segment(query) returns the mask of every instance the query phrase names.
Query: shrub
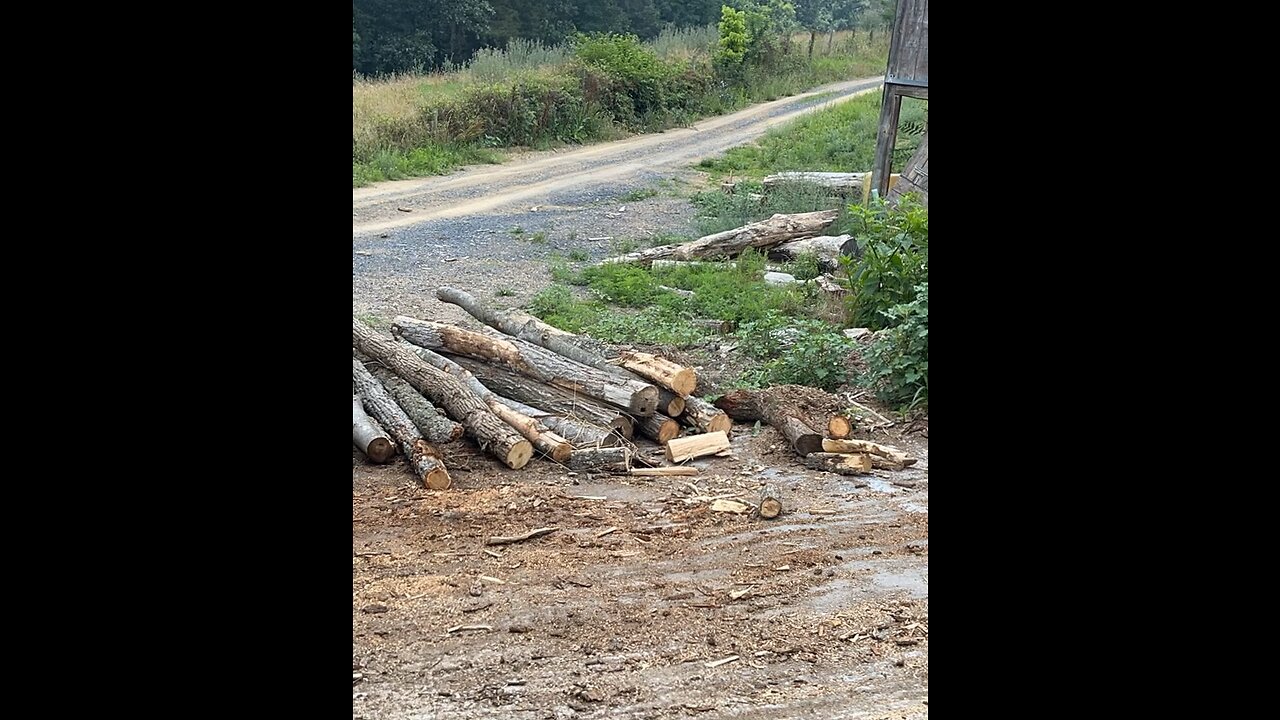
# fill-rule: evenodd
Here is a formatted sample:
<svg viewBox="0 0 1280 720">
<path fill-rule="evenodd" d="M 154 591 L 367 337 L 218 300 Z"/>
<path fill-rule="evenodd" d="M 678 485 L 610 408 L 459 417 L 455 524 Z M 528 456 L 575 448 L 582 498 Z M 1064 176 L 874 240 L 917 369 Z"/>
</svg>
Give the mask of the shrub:
<svg viewBox="0 0 1280 720">
<path fill-rule="evenodd" d="M 898 305 L 890 309 L 887 314 L 899 324 L 881 334 L 872 345 L 865 357 L 871 371 L 862 379 L 863 384 L 876 389 L 879 397 L 887 402 L 910 407 L 928 404 L 928 283 L 924 282 L 915 288 L 915 297 L 911 302 Z"/>
</svg>

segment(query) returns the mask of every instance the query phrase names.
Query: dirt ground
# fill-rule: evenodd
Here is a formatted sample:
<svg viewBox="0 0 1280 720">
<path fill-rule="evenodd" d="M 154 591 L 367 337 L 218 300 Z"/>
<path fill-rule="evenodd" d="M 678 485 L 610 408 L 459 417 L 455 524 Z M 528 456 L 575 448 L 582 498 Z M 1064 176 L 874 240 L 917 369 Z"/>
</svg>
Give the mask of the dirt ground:
<svg viewBox="0 0 1280 720">
<path fill-rule="evenodd" d="M 777 432 L 768 426 L 735 425 L 732 457 L 697 459 L 698 477 L 654 478 L 576 475 L 540 458 L 512 472 L 464 440 L 443 447 L 454 487 L 438 492 L 422 489 L 402 463 L 374 467 L 353 449 L 353 717 L 395 720 L 411 718 L 920 718 L 928 716 L 928 431 L 926 422 L 855 433 L 911 451 L 920 461 L 905 471 L 846 477 L 807 470 Z M 463 215 L 440 211 L 430 187 L 465 189 L 469 198 L 504 190 L 488 184 L 468 185 L 472 171 L 415 183 L 409 197 L 389 198 L 396 184 L 353 192 L 353 314 L 385 321 L 400 313 L 475 326 L 458 308 L 435 301 L 434 288 L 449 283 L 496 305 L 519 306 L 550 283 L 546 262 L 552 254 L 581 249 L 597 261 L 609 250 L 596 236 L 639 237 L 658 232 L 688 232 L 694 221 L 688 201 L 665 194 L 631 203 L 618 196 L 663 178 L 694 178 L 684 155 L 668 164 L 648 163 L 625 183 L 612 182 L 602 189 L 515 193 Z M 785 513 L 775 520 L 709 511 L 713 497 L 755 500 L 764 481 L 781 487 Z M 517 534 L 552 526 L 557 531 L 522 543 L 488 547 L 489 536 Z M 505 232 L 514 225 L 547 235 L 544 245 Z M 700 374 L 714 378 L 717 367 L 701 367 Z"/>
</svg>

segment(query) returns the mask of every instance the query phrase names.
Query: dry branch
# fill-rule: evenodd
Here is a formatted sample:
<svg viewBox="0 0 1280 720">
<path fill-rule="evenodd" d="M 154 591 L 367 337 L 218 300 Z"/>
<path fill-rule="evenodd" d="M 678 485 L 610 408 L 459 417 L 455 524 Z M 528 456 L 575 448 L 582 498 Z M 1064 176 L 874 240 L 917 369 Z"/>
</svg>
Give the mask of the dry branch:
<svg viewBox="0 0 1280 720">
<path fill-rule="evenodd" d="M 548 527 L 535 529 L 521 535 L 513 536 L 492 536 L 487 540 L 486 545 L 495 545 L 510 544 L 520 542 L 545 535 L 558 530 L 558 527 Z"/>
</svg>

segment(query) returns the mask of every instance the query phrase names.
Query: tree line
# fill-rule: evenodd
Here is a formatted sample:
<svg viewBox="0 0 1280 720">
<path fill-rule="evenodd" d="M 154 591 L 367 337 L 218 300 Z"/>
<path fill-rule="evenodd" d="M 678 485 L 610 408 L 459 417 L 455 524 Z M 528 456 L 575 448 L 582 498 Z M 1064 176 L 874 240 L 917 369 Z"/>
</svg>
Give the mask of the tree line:
<svg viewBox="0 0 1280 720">
<path fill-rule="evenodd" d="M 891 24 L 895 0 L 626 0 L 353 0 L 353 70 L 365 75 L 434 70 L 466 62 L 481 47 L 506 47 L 509 41 L 518 39 L 553 45 L 579 33 L 609 32 L 631 34 L 645 40 L 655 38 L 664 27 L 702 27 L 722 20 L 722 5 L 749 12 L 755 10 L 776 17 L 792 18 L 790 31 L 809 31 L 809 53 L 818 34 L 850 29 L 874 30 Z"/>
</svg>

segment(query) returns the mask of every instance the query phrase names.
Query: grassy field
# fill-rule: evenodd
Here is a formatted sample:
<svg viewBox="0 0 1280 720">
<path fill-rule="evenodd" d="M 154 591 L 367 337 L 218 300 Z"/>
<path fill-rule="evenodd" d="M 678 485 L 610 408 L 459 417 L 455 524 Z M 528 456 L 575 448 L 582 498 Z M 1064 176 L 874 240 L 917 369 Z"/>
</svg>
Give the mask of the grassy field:
<svg viewBox="0 0 1280 720">
<path fill-rule="evenodd" d="M 594 56 L 582 47 L 548 47 L 517 41 L 504 50 L 483 50 L 467 65 L 451 72 L 372 79 L 353 77 L 353 188 L 382 180 L 443 173 L 464 164 L 501 162 L 503 147 L 545 148 L 615 139 L 629 133 L 655 131 L 803 91 L 824 83 L 883 73 L 887 49 L 884 37 L 871 44 L 867 35 L 835 34 L 828 52 L 826 38 L 820 36 L 812 58 L 805 57 L 808 35 L 793 37 L 791 54 L 770 71 L 750 72 L 744 85 L 730 87 L 717 76 L 710 59 L 716 40 L 715 27 L 665 32 L 637 53 L 633 48 L 597 43 Z"/>
</svg>

